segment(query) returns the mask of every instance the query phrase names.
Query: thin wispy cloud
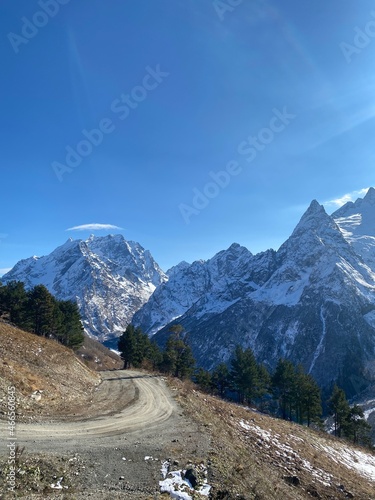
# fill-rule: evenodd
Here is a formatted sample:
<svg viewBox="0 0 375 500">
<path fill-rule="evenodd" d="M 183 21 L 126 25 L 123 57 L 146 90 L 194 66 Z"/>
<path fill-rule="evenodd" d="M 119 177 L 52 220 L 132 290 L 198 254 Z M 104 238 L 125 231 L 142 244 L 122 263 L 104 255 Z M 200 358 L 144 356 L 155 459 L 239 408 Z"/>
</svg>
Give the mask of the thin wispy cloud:
<svg viewBox="0 0 375 500">
<path fill-rule="evenodd" d="M 0 276 L 2 276 L 11 270 L 11 268 L 0 268 Z"/>
<path fill-rule="evenodd" d="M 102 231 L 119 230 L 123 230 L 123 228 L 119 227 L 118 226 L 109 224 L 91 223 L 92 224 L 87 224 L 71 227 L 73 228 L 69 228 L 65 231 Z"/>
<path fill-rule="evenodd" d="M 368 187 L 362 189 L 353 191 L 349 193 L 344 194 L 342 197 L 330 200 L 322 204 L 328 208 L 332 208 L 331 207 L 335 209 L 339 208 L 345 204 L 346 203 L 352 201 L 352 202 L 359 198 L 364 197 L 367 192 L 369 188 Z"/>
</svg>

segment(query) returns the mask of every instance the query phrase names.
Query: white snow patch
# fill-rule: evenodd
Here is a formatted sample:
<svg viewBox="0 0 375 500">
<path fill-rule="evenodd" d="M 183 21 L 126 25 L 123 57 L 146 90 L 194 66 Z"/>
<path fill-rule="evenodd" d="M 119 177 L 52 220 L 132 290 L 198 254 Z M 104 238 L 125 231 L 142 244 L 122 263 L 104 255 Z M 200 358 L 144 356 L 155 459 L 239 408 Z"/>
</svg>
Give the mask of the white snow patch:
<svg viewBox="0 0 375 500">
<path fill-rule="evenodd" d="M 287 460 L 289 463 L 294 462 L 295 464 L 308 470 L 311 475 L 325 486 L 330 486 L 332 478 L 332 476 L 326 472 L 314 466 L 308 461 L 300 457 L 298 453 L 286 444 L 280 441 L 280 435 L 272 432 L 272 430 L 267 431 L 254 424 L 250 424 L 241 420 L 238 424 L 246 431 L 254 433 L 259 437 L 258 444 L 269 450 L 273 445 L 272 453 Z M 302 439 L 295 436 L 290 436 L 295 440 L 303 441 Z"/>
<path fill-rule="evenodd" d="M 63 482 L 63 477 L 61 477 L 57 482 L 56 484 L 52 484 L 49 486 L 53 489 L 62 490 L 63 488 L 61 484 L 62 480 Z"/>
<path fill-rule="evenodd" d="M 333 460 L 340 463 L 350 469 L 354 469 L 362 476 L 375 482 L 375 456 L 367 454 L 361 451 L 344 447 L 340 447 L 340 449 L 335 449 L 330 446 L 324 446 L 320 445 L 320 448 Z"/>
<path fill-rule="evenodd" d="M 169 493 L 172 498 L 179 500 L 192 500 L 194 493 L 198 493 L 203 496 L 209 496 L 211 486 L 207 484 L 207 480 L 205 480 L 205 484 L 197 490 L 194 490 L 190 482 L 182 477 L 186 474 L 186 470 L 169 471 L 170 465 L 169 460 L 162 463 L 161 473 L 163 478 L 159 483 L 161 493 Z"/>
</svg>

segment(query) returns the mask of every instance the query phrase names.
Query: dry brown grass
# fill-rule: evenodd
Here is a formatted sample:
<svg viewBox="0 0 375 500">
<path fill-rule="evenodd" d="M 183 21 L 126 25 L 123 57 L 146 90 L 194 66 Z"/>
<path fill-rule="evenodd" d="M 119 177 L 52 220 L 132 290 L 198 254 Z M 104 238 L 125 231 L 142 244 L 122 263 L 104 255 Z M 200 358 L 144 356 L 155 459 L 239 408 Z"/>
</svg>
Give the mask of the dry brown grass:
<svg viewBox="0 0 375 500">
<path fill-rule="evenodd" d="M 118 355 L 104 346 L 99 342 L 86 336 L 85 337 L 84 342 L 81 348 L 77 350 L 76 354 L 81 358 L 90 369 L 98 371 L 107 370 L 114 370 L 123 368 L 124 363 Z"/>
<path fill-rule="evenodd" d="M 313 430 L 259 413 L 199 392 L 193 384 L 170 379 L 171 388 L 177 389 L 178 399 L 185 412 L 211 434 L 210 473 L 209 481 L 214 487 L 213 498 L 276 499 L 295 499 L 310 498 L 333 499 L 355 498 L 362 500 L 375 499 L 375 481 L 361 475 L 356 471 L 345 466 L 340 457 L 347 453 L 351 453 L 355 462 L 355 453 L 367 453 L 362 449 L 355 448 L 324 433 Z M 249 428 L 241 427 L 241 421 Z M 370 459 L 375 463 L 373 455 Z M 331 455 L 326 449 L 331 449 Z"/>
<path fill-rule="evenodd" d="M 0 322 L 0 408 L 4 414 L 5 397 L 8 386 L 14 386 L 16 390 L 18 411 L 20 419 L 34 418 L 42 415 L 52 415 L 58 413 L 76 402 L 85 400 L 100 382 L 100 376 L 90 369 L 69 349 L 52 340 L 41 337 L 25 332 L 7 324 Z"/>
</svg>

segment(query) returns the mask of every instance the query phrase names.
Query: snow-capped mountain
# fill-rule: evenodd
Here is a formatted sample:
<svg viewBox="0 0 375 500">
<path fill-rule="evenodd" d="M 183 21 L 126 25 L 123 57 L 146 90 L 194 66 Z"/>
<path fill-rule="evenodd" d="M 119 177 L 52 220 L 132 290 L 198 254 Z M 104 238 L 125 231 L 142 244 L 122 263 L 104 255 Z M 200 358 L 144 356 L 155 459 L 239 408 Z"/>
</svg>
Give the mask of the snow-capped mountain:
<svg viewBox="0 0 375 500">
<path fill-rule="evenodd" d="M 154 260 L 149 251 L 145 251 L 138 243 L 125 240 L 122 235 L 111 235 L 104 237 L 91 237 L 85 241 L 71 239 L 48 255 L 43 257 L 32 257 L 18 262 L 15 267 L 1 279 L 5 283 L 14 280 L 24 281 L 27 288 L 43 283 L 59 300 L 76 300 L 79 306 L 86 333 L 101 340 L 111 336 L 119 335 L 129 323 L 133 315 L 149 298 L 157 286 L 166 281 L 167 277 Z"/>
<path fill-rule="evenodd" d="M 275 252 L 271 250 L 254 256 L 244 248 L 235 245 L 206 262 L 197 262 L 189 266 L 185 263 L 171 270 L 169 280 L 158 288 L 147 303 L 135 315 L 132 321 L 151 333 L 165 324 L 155 337 L 161 344 L 168 337 L 171 322 L 181 323 L 189 333 L 189 341 L 199 364 L 209 369 L 221 361 L 228 361 L 236 345 L 251 346 L 259 360 L 272 368 L 281 356 L 301 364 L 327 389 L 337 379 L 350 395 L 357 393 L 375 378 L 375 267 L 370 259 L 361 257 L 362 250 L 353 238 L 365 236 L 360 232 L 368 230 L 356 224 L 356 231 L 345 230 L 343 218 L 351 220 L 350 205 L 330 217 L 318 202 L 313 201 L 288 240 Z M 361 221 L 375 221 L 375 206 L 372 202 L 375 192 L 371 190 L 365 198 L 355 203 L 355 215 L 361 214 Z"/>
<path fill-rule="evenodd" d="M 359 198 L 354 202 L 349 202 L 332 214 L 332 216 L 342 232 L 343 236 L 353 247 L 360 256 L 375 270 L 375 188 L 370 188 L 363 199 Z"/>
<path fill-rule="evenodd" d="M 155 333 L 173 320 L 180 317 L 194 305 L 202 304 L 199 315 L 210 314 L 219 314 L 251 291 L 258 289 L 260 285 L 266 281 L 275 266 L 275 252 L 271 250 L 254 256 L 246 248 L 234 243 L 226 250 L 220 252 L 208 261 L 197 261 L 190 265 L 184 261 L 167 272 L 169 280 L 158 287 L 148 301 L 134 316 L 132 321 L 150 335 Z"/>
<path fill-rule="evenodd" d="M 281 356 L 302 364 L 326 389 L 336 380 L 352 396 L 375 381 L 375 190 L 371 188 L 363 199 L 345 205 L 330 216 L 318 202 L 313 201 L 291 235 L 278 251 L 270 250 L 255 255 L 236 243 L 206 261 L 182 262 L 164 274 L 148 252 L 137 243 L 125 241 L 120 235 L 74 241 L 70 240 L 47 256 L 20 261 L 1 281 L 22 280 L 29 287 L 41 282 L 60 299 L 76 299 L 79 305 L 86 331 L 102 340 L 120 334 L 130 321 L 163 343 L 166 339 L 172 323 L 181 323 L 189 333 L 189 340 L 199 365 L 210 369 L 221 361 L 228 361 L 237 344 L 251 347 L 260 361 L 273 368 Z"/>
</svg>

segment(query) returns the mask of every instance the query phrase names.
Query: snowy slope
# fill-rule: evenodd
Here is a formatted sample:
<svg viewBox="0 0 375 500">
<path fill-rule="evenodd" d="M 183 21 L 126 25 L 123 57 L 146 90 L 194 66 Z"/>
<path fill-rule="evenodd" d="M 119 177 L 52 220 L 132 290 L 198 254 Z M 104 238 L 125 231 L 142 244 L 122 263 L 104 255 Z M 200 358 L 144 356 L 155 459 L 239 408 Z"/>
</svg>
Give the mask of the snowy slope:
<svg viewBox="0 0 375 500">
<path fill-rule="evenodd" d="M 273 368 L 281 356 L 303 365 L 324 386 L 328 386 L 335 380 L 342 378 L 341 383 L 348 392 L 353 395 L 375 377 L 375 275 L 369 264 L 358 255 L 358 251 L 336 223 L 317 202 L 313 201 L 288 240 L 276 252 L 270 251 L 255 256 L 242 251 L 242 259 L 231 259 L 230 275 L 225 269 L 223 276 L 211 270 L 211 262 L 193 264 L 190 268 L 185 264 L 173 272 L 174 277 L 157 289 L 149 301 L 134 317 L 146 330 L 153 332 L 155 325 L 149 320 L 160 305 L 159 326 L 165 323 L 169 313 L 170 321 L 180 322 L 189 333 L 189 340 L 199 364 L 207 368 L 213 367 L 220 361 L 228 361 L 236 344 L 252 347 L 260 361 Z M 201 278 L 207 274 L 218 284 L 214 286 L 206 278 L 206 286 L 197 287 L 198 279 L 191 273 L 198 266 L 197 273 Z M 185 297 L 192 298 L 176 308 L 180 294 L 174 282 L 183 283 Z M 170 326 L 166 324 L 154 337 L 162 344 L 166 340 Z M 194 288 L 195 292 L 193 299 L 189 294 Z"/>
<path fill-rule="evenodd" d="M 80 308 L 86 332 L 90 335 L 101 339 L 121 333 L 129 322 L 135 311 L 145 303 L 158 285 L 166 281 L 167 277 L 153 259 L 150 253 L 142 248 L 138 243 L 126 241 L 121 235 L 111 235 L 104 237 L 91 237 L 86 241 L 70 239 L 47 256 L 30 258 L 19 262 L 13 269 L 2 278 L 3 282 L 14 280 L 24 281 L 28 288 L 40 283 L 45 285 L 60 300 L 76 300 Z"/>
<path fill-rule="evenodd" d="M 332 214 L 332 217 L 341 230 L 344 237 L 353 247 L 359 256 L 375 271 L 375 188 L 370 188 L 363 199 L 359 198 L 354 202 L 349 202 Z"/>
<path fill-rule="evenodd" d="M 275 252 L 271 251 L 260 254 L 255 257 L 246 248 L 235 243 L 228 249 L 220 252 L 208 261 L 197 261 L 190 265 L 184 262 L 168 271 L 168 282 L 163 283 L 154 293 L 146 304 L 133 316 L 133 323 L 140 326 L 146 333 L 153 334 L 172 321 L 181 316 L 193 306 L 199 307 L 199 317 L 209 314 L 217 314 L 223 311 L 250 292 L 255 290 L 268 278 L 270 269 L 273 269 Z"/>
</svg>

